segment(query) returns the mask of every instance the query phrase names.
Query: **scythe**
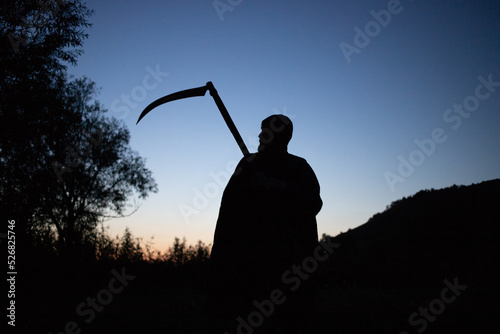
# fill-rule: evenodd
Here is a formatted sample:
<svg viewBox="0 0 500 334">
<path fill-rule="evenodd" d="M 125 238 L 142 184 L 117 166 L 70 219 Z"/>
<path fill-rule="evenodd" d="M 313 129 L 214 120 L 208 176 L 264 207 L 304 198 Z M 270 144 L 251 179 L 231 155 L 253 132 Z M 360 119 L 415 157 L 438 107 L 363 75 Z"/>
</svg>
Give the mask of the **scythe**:
<svg viewBox="0 0 500 334">
<path fill-rule="evenodd" d="M 199 96 L 205 96 L 207 89 L 213 98 L 223 118 L 231 132 L 243 154 L 245 156 L 249 155 L 249 152 L 244 142 L 230 116 L 227 110 L 219 96 L 212 82 L 207 82 L 206 86 L 184 90 L 165 96 L 153 102 L 143 110 L 136 124 L 153 109 L 165 103 L 181 99 Z"/>
</svg>

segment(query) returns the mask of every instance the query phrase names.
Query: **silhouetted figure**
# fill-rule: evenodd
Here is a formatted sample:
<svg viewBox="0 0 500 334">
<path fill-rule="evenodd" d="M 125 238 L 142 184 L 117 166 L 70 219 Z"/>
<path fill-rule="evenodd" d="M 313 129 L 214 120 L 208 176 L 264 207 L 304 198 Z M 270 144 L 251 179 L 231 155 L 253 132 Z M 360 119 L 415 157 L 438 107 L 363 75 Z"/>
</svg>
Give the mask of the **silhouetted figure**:
<svg viewBox="0 0 500 334">
<path fill-rule="evenodd" d="M 298 291 L 290 292 L 291 276 L 283 279 L 283 274 L 294 264 L 300 264 L 306 256 L 311 255 L 318 242 L 316 215 L 322 207 L 319 184 L 313 170 L 304 159 L 287 153 L 287 146 L 292 136 L 293 126 L 289 118 L 283 115 L 272 115 L 262 122 L 258 153 L 251 154 L 240 161 L 224 192 L 216 228 L 210 262 L 211 266 L 209 282 L 208 307 L 211 313 L 224 319 L 235 320 L 239 317 L 249 326 L 248 319 L 249 314 L 257 309 L 254 302 L 269 300 L 271 291 L 278 289 L 284 293 L 278 301 L 286 300 L 283 304 L 275 304 L 259 313 L 266 313 L 263 318 L 269 319 L 266 323 L 284 323 L 279 326 L 286 326 L 288 321 L 279 321 L 291 314 L 303 315 L 304 309 L 310 308 L 313 301 L 311 290 L 304 284 Z M 265 331 L 266 325 L 252 328 L 256 332 Z M 260 324 L 258 316 L 252 320 L 254 324 Z M 239 319 L 236 324 L 244 327 Z M 247 328 L 243 333 L 249 333 Z"/>
</svg>

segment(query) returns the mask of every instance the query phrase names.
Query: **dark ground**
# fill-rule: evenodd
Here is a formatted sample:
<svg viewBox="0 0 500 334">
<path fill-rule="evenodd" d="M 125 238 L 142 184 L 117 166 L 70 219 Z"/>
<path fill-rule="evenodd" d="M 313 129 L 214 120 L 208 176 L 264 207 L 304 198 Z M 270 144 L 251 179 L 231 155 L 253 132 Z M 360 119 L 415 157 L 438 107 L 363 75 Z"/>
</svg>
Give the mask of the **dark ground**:
<svg viewBox="0 0 500 334">
<path fill-rule="evenodd" d="M 410 198 L 393 203 L 384 213 L 376 215 L 366 224 L 333 238 L 340 246 L 316 273 L 320 283 L 320 298 L 317 309 L 312 313 L 310 333 L 494 333 L 500 330 L 498 318 L 500 294 L 499 246 L 500 228 L 500 180 L 495 180 L 467 187 L 455 187 L 433 191 L 423 191 Z M 179 267 L 165 264 L 131 263 L 62 263 L 59 259 L 32 254 L 16 261 L 30 265 L 19 269 L 16 302 L 17 308 L 16 333 L 212 333 L 213 320 L 207 316 L 206 289 L 206 264 L 186 265 Z M 112 269 L 130 276 L 122 291 L 110 294 L 109 303 L 90 320 L 89 305 L 77 312 L 78 305 L 87 302 L 87 298 L 105 297 L 114 276 Z M 454 298 L 446 284 L 445 280 L 462 286 Z M 436 314 L 416 315 L 411 323 L 408 319 L 422 308 L 432 308 Z M 454 300 L 444 304 L 443 298 Z M 114 289 L 121 285 L 114 281 Z"/>
</svg>

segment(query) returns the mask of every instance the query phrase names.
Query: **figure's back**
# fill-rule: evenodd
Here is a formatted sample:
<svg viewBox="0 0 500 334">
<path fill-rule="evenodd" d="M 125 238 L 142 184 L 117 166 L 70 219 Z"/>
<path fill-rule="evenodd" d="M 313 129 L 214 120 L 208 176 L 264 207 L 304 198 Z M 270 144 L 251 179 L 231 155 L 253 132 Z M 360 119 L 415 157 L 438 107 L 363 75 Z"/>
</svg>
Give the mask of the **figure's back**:
<svg viewBox="0 0 500 334">
<path fill-rule="evenodd" d="M 286 153 L 282 155 L 270 157 L 258 154 L 246 158 L 241 161 L 225 190 L 218 219 L 211 258 L 211 282 L 210 286 L 212 306 L 224 312 L 234 313 L 243 312 L 248 304 L 257 299 L 269 296 L 269 292 L 283 284 L 281 276 L 292 265 L 301 261 L 307 254 L 312 252 L 318 241 L 317 229 L 315 216 L 321 207 L 322 202 L 319 196 L 319 185 L 313 171 L 304 159 Z"/>
</svg>

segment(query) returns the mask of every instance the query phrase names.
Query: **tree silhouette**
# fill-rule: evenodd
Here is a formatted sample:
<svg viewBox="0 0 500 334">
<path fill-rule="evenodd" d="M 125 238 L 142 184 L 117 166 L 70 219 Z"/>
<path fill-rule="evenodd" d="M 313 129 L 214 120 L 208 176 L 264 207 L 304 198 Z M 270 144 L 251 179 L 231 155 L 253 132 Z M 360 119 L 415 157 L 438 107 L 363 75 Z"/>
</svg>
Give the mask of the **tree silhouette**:
<svg viewBox="0 0 500 334">
<path fill-rule="evenodd" d="M 135 262 L 143 260 L 143 250 L 140 244 L 140 239 L 133 240 L 134 238 L 128 227 L 125 230 L 123 235 L 120 241 L 120 246 L 118 252 L 118 259 L 123 261 L 130 262 Z"/>
<path fill-rule="evenodd" d="M 44 166 L 48 171 L 47 152 L 52 152 L 51 145 L 61 140 L 63 135 L 59 130 L 79 119 L 75 112 L 66 110 L 63 102 L 66 80 L 65 73 L 66 63 L 76 64 L 76 58 L 81 52 L 81 47 L 86 36 L 82 29 L 91 25 L 88 21 L 91 12 L 77 1 L 72 2 L 52 1 L 41 2 L 34 0 L 1 2 L 0 9 L 0 116 L 2 120 L 0 127 L 0 183 L 1 209 L 12 219 L 16 219 L 18 233 L 35 234 L 28 221 L 34 216 L 47 198 L 51 198 L 53 189 L 47 187 L 41 171 Z M 56 236 L 48 229 L 36 231 L 37 236 L 36 240 L 47 247 Z M 43 189 L 41 194 L 36 193 Z"/>
<path fill-rule="evenodd" d="M 2 74 L 2 79 L 11 80 L 20 74 L 30 77 L 36 75 L 38 80 L 45 79 L 51 81 L 65 70 L 67 63 L 76 65 L 77 57 L 83 53 L 83 40 L 88 36 L 82 28 L 86 28 L 91 25 L 88 20 L 93 13 L 81 1 L 49 0 L 42 1 L 36 0 L 24 0 L 20 1 L 4 1 L 0 6 L 0 31 L 2 43 L 2 62 L 9 65 L 1 69 L 14 76 Z"/>
<path fill-rule="evenodd" d="M 175 240 L 173 245 L 168 251 L 169 256 L 168 256 L 170 261 L 176 265 L 180 265 L 184 264 L 187 260 L 187 256 L 186 251 L 187 249 L 186 240 L 187 239 L 183 238 L 182 243 L 178 237 L 175 237 Z"/>
<path fill-rule="evenodd" d="M 145 166 L 145 161 L 129 147 L 130 134 L 121 121 L 104 116 L 106 111 L 95 99 L 97 93 L 96 84 L 86 78 L 69 81 L 65 71 L 67 64 L 75 64 L 86 34 L 83 29 L 90 25 L 88 19 L 92 12 L 78 1 L 49 1 L 41 3 L 37 1 L 5 2 L 0 7 L 1 56 L 0 61 L 0 116 L 2 120 L 0 146 L 0 190 L 1 210 L 9 214 L 9 219 L 16 219 L 18 232 L 23 233 L 34 242 L 46 247 L 56 242 L 57 250 L 71 254 L 84 249 L 82 245 L 90 246 L 95 245 L 98 222 L 105 218 L 123 216 L 132 197 L 145 198 L 149 193 L 158 190 L 150 172 Z"/>
<path fill-rule="evenodd" d="M 208 261 L 210 254 L 211 245 L 206 245 L 200 240 L 194 245 L 187 246 L 187 242 L 185 236 L 181 242 L 181 238 L 175 237 L 173 245 L 168 249 L 165 255 L 165 260 L 177 266 L 181 266 L 187 264 L 200 264 Z"/>
</svg>

